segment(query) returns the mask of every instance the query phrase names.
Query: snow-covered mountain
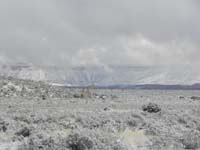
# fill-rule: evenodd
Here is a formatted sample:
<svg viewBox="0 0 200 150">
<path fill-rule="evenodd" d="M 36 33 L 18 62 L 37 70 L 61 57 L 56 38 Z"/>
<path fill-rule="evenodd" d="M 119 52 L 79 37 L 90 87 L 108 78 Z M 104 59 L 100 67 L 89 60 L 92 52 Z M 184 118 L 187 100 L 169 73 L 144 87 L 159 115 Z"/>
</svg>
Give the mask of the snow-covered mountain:
<svg viewBox="0 0 200 150">
<path fill-rule="evenodd" d="M 145 67 L 123 66 L 112 66 L 108 68 L 103 67 L 77 68 L 72 69 L 69 73 L 69 76 L 65 79 L 67 79 L 66 82 L 71 84 L 82 85 L 93 84 L 102 86 L 117 85 L 130 85 L 151 84 L 170 84 L 168 85 L 177 84 L 189 84 L 200 83 L 200 72 L 199 72 L 191 67 L 182 67 L 184 68 L 178 67 Z"/>
<path fill-rule="evenodd" d="M 65 69 L 60 67 L 52 66 L 36 66 L 28 64 L 17 64 L 7 65 L 3 64 L 5 65 L 0 65 L 0 69 L 1 75 L 13 76 L 18 78 L 25 79 L 29 79 L 39 81 L 45 81 L 47 82 L 61 85 L 61 84 L 70 86 L 77 86 L 96 85 L 100 86 L 125 85 L 129 85 L 152 84 L 166 84 L 170 85 L 175 84 L 189 84 L 200 83 L 200 71 L 198 71 L 189 66 L 179 67 L 174 66 L 172 67 L 152 67 L 148 66 L 144 67 L 126 66 L 112 66 L 106 67 L 102 66 L 84 67 L 77 67 L 69 69 Z"/>
<path fill-rule="evenodd" d="M 41 70 L 43 69 L 32 65 L 20 63 L 16 64 L 12 64 L 6 65 L 4 64 L 0 65 L 0 75 L 10 76 L 22 79 L 28 79 L 38 81 L 46 81 L 46 74 L 44 70 Z"/>
</svg>

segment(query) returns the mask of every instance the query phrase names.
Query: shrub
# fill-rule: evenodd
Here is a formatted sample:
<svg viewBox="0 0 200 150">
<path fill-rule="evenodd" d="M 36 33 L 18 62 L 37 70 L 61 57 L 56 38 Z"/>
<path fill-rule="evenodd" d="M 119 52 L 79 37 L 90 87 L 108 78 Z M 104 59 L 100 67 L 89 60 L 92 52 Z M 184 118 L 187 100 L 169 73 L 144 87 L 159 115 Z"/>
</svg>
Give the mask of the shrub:
<svg viewBox="0 0 200 150">
<path fill-rule="evenodd" d="M 142 107 L 143 111 L 146 111 L 150 113 L 156 113 L 161 111 L 161 109 L 157 104 L 153 103 L 149 103 L 148 105 L 145 105 Z"/>
</svg>

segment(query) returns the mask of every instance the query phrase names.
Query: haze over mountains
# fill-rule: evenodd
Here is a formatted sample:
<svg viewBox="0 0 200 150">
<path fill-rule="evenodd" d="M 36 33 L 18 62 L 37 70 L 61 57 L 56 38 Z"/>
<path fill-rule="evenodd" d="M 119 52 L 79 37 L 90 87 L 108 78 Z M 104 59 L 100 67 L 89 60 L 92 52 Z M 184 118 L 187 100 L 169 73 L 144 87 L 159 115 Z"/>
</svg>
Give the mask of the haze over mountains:
<svg viewBox="0 0 200 150">
<path fill-rule="evenodd" d="M 0 23 L 0 65 L 0 71 L 2 75 L 13 76 L 19 78 L 45 81 L 59 85 L 76 86 L 85 86 L 89 85 L 104 86 L 118 86 L 122 87 L 127 86 L 147 84 L 182 85 L 190 85 L 200 83 L 200 70 L 199 72 L 200 61 L 199 57 L 200 53 L 199 34 L 200 36 L 200 21 L 199 17 L 200 11 L 200 3 L 196 0 L 170 0 L 165 2 L 158 0 L 146 1 L 148 0 L 100 0 L 82 0 L 78 1 L 64 0 L 57 1 L 53 0 L 31 0 L 33 1 L 21 0 L 16 1 L 10 0 L 2 0 L 0 3 L 1 18 Z"/>
<path fill-rule="evenodd" d="M 173 66 L 175 67 L 143 66 L 110 66 L 104 67 L 106 66 L 75 67 L 70 69 L 65 69 L 61 67 L 53 66 L 35 66 L 30 64 L 19 63 L 15 64 L 1 64 L 0 69 L 1 75 L 11 76 L 22 79 L 29 79 L 39 81 L 44 81 L 58 85 L 73 86 L 82 86 L 95 85 L 101 87 L 123 86 L 144 85 L 190 85 L 200 83 L 200 72 L 195 70 L 190 66 L 186 67 L 180 67 Z"/>
</svg>

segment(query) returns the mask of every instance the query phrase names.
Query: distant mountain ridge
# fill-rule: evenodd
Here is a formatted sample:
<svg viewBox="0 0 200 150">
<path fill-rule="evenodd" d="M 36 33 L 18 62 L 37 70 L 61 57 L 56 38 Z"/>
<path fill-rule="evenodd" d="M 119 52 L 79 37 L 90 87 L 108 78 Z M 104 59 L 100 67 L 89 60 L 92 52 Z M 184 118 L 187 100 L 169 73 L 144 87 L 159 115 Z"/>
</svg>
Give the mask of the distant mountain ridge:
<svg viewBox="0 0 200 150">
<path fill-rule="evenodd" d="M 146 90 L 144 89 L 149 90 L 200 90 L 200 84 L 186 85 L 169 85 L 153 84 L 144 84 L 142 85 L 118 85 L 108 86 L 100 87 L 98 88 L 113 89 L 141 89 Z"/>
<path fill-rule="evenodd" d="M 29 79 L 39 81 L 44 81 L 56 85 L 61 85 L 66 86 L 77 87 L 95 85 L 96 87 L 119 88 L 145 89 L 199 89 L 200 85 L 200 72 L 198 72 L 194 69 L 190 67 L 166 67 L 134 66 L 95 66 L 85 67 L 83 66 L 65 69 L 65 68 L 54 66 L 36 66 L 29 64 L 17 63 L 19 64 L 6 64 L 0 65 L 0 75 L 10 76 L 22 79 Z"/>
</svg>

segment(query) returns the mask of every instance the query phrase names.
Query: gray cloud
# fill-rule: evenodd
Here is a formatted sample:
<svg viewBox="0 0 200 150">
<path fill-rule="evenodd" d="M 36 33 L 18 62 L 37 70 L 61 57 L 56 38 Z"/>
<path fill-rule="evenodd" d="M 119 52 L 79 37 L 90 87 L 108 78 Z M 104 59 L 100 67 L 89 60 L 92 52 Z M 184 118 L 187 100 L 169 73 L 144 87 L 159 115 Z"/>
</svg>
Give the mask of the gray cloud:
<svg viewBox="0 0 200 150">
<path fill-rule="evenodd" d="M 143 0 L 86 0 L 61 0 L 57 1 L 53 0 L 5 0 L 7 1 L 0 0 L 0 56 L 0 61 L 9 61 L 14 62 L 23 61 L 32 63 L 45 65 L 50 64 L 73 66 L 74 65 L 97 65 L 118 64 L 145 65 L 198 64 L 200 61 L 198 57 L 200 53 L 199 48 L 200 22 L 199 18 L 200 10 L 200 5 L 198 0 L 171 0 L 167 1 L 161 0 L 153 0 L 149 1 Z"/>
</svg>

